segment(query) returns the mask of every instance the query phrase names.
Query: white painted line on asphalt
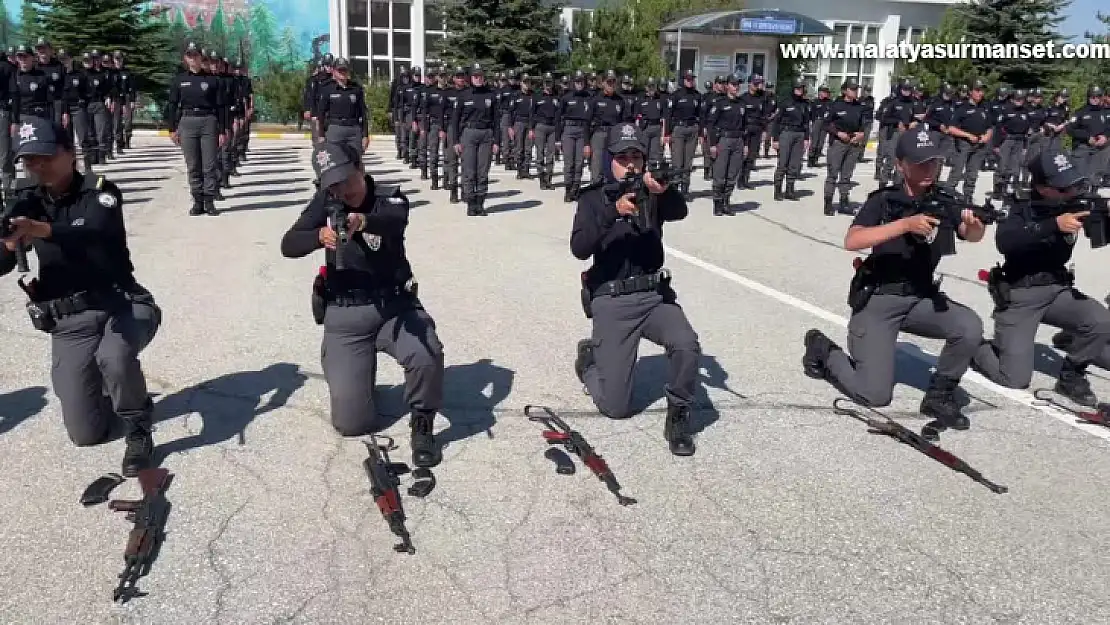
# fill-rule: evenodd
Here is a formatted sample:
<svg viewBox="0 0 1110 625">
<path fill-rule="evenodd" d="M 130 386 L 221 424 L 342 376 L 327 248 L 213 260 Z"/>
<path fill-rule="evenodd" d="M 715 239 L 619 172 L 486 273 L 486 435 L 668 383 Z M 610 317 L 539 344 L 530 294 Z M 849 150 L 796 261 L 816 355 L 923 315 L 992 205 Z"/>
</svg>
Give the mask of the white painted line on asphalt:
<svg viewBox="0 0 1110 625">
<path fill-rule="evenodd" d="M 666 253 L 672 256 L 750 290 L 841 327 L 848 327 L 848 319 L 785 293 L 665 245 Z M 1021 390 L 1012 389 L 1001 386 L 973 371 L 969 370 L 963 379 L 987 389 L 1000 396 L 1048 415 L 1063 423 L 1093 436 L 1110 441 L 1110 428 L 1077 422 L 1077 418 L 1062 411 L 1048 406 L 1038 405 L 1032 394 Z M 921 359 L 921 354 L 898 347 L 905 354 Z M 799 335 L 799 371 L 802 340 Z M 924 352 L 934 358 L 935 354 Z M 929 364 L 934 363 L 926 359 Z"/>
</svg>

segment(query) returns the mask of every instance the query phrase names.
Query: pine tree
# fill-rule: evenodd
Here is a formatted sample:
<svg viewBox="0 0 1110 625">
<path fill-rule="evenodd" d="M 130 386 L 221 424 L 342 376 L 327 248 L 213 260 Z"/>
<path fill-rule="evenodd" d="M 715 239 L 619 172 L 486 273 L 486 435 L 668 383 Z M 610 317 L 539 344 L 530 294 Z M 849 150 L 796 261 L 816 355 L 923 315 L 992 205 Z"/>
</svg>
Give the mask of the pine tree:
<svg viewBox="0 0 1110 625">
<path fill-rule="evenodd" d="M 23 0 L 20 9 L 20 35 L 22 39 L 21 43 L 33 46 L 38 37 L 42 36 L 44 31 L 44 15 L 43 7 L 38 3 L 33 0 Z"/>
<path fill-rule="evenodd" d="M 935 93 L 946 83 L 956 87 L 969 84 L 977 78 L 991 84 L 998 79 L 997 75 L 990 73 L 984 66 L 977 67 L 971 58 L 927 58 L 919 57 L 916 62 L 898 61 L 890 77 L 895 80 L 902 76 L 911 75 L 921 83 L 928 93 Z M 960 44 L 967 31 L 965 16 L 957 10 L 949 9 L 945 14 L 939 26 L 926 32 L 922 37 L 921 44 Z"/>
<path fill-rule="evenodd" d="M 491 69 L 521 69 L 533 74 L 554 69 L 558 63 L 559 16 L 561 12 L 561 4 L 535 0 L 461 0 L 445 6 L 447 30 L 451 33 L 434 55 L 449 65 L 469 65 L 476 61 Z"/>
<path fill-rule="evenodd" d="M 283 31 L 279 48 L 280 52 L 278 61 L 283 69 L 290 70 L 298 70 L 301 61 L 298 49 L 299 47 L 297 39 L 291 27 L 287 26 Z"/>
<path fill-rule="evenodd" d="M 250 40 L 251 44 L 250 65 L 252 74 L 267 74 L 276 63 L 279 53 L 279 40 L 277 34 L 277 21 L 265 3 L 255 3 L 250 7 Z"/>
<path fill-rule="evenodd" d="M 214 13 L 209 28 L 211 46 L 215 48 L 220 55 L 224 57 L 231 58 L 232 55 L 229 49 L 230 43 L 223 0 L 220 0 Z"/>
<path fill-rule="evenodd" d="M 966 25 L 965 42 L 972 44 L 1045 44 L 1059 40 L 1059 25 L 1063 20 L 1062 12 L 1070 0 L 975 0 L 967 5 L 957 5 L 956 10 Z M 1058 60 L 1049 58 L 1011 58 L 974 59 L 974 65 L 981 71 L 997 75 L 1003 83 L 1022 88 L 1048 86 L 1059 73 Z"/>
<path fill-rule="evenodd" d="M 0 47 L 6 48 L 17 44 L 19 32 L 17 27 L 12 19 L 11 15 L 5 6 L 0 6 L 2 13 L 0 13 Z"/>
</svg>

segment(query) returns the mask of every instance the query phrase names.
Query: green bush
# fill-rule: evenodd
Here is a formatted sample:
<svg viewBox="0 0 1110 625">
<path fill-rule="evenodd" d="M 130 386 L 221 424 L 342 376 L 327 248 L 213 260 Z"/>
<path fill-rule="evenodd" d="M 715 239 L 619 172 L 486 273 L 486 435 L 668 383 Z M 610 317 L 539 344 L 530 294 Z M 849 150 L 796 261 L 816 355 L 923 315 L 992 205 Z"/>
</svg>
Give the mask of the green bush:
<svg viewBox="0 0 1110 625">
<path fill-rule="evenodd" d="M 391 134 L 393 130 L 392 123 L 387 112 L 389 101 L 390 87 L 388 83 L 376 82 L 371 84 L 361 81 L 365 86 L 365 100 L 369 113 L 371 134 Z"/>
</svg>

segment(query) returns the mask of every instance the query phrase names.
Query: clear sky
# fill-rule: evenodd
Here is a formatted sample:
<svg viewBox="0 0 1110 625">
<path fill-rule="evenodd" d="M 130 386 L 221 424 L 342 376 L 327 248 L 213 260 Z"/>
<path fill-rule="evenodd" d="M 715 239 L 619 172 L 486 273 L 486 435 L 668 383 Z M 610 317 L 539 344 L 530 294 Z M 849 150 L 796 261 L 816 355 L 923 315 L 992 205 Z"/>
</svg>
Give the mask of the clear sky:
<svg viewBox="0 0 1110 625">
<path fill-rule="evenodd" d="M 1104 29 L 1095 17 L 1100 7 L 1104 13 L 1110 13 L 1110 4 L 1103 0 L 1073 0 L 1071 5 L 1065 10 L 1069 18 L 1061 26 L 1061 30 L 1064 35 L 1070 35 L 1080 38 L 1086 30 L 1091 30 L 1097 33 Z"/>
</svg>

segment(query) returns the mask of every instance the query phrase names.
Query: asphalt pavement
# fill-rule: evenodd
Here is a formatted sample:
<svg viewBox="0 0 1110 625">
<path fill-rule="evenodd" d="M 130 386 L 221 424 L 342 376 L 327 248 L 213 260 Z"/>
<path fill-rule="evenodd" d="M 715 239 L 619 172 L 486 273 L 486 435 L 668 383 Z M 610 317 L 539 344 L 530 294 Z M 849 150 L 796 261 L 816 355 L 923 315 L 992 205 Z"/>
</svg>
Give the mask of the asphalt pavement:
<svg viewBox="0 0 1110 625">
<path fill-rule="evenodd" d="M 309 287 L 323 256 L 284 260 L 278 244 L 312 193 L 309 145 L 303 141 L 256 141 L 218 216 L 189 217 L 184 162 L 168 139 L 137 137 L 135 148 L 102 169 L 123 191 L 137 278 L 154 293 L 165 314 L 161 332 L 141 358 L 156 405 L 158 455 L 174 475 L 166 540 L 137 597 L 123 606 L 111 601 L 130 524 L 103 506 L 82 508 L 77 497 L 98 474 L 119 470 L 122 440 L 82 449 L 69 444 L 51 387 L 48 337 L 31 329 L 13 274 L 0 286 L 0 623 L 274 624 L 279 623 L 943 623 L 1085 624 L 1110 622 L 1110 535 L 1104 527 L 1110 508 L 1099 478 L 1110 473 L 1107 432 L 1055 411 L 1030 406 L 1030 393 L 1000 389 L 971 373 L 964 381 L 972 430 L 945 434 L 941 444 L 1011 491 L 1001 496 L 830 409 L 834 389 L 801 373 L 802 335 L 816 326 L 843 344 L 852 255 L 839 247 L 851 217 L 821 214 L 821 168 L 798 185 L 810 195 L 799 202 L 772 202 L 771 161 L 761 161 L 760 188 L 733 195 L 748 211 L 717 218 L 699 171 L 689 219 L 667 226 L 668 263 L 676 290 L 703 347 L 696 456 L 674 458 L 662 438 L 666 360 L 660 349 L 645 342 L 636 374 L 636 402 L 645 412 L 618 422 L 599 416 L 573 374 L 575 342 L 590 331 L 578 300 L 579 263 L 568 251 L 573 209 L 561 197 L 496 166 L 486 217 L 473 218 L 396 159 L 388 141 L 371 145 L 370 170 L 380 182 L 401 184 L 413 206 L 406 244 L 427 306 L 447 351 L 446 402 L 436 428 L 447 443 L 436 489 L 425 499 L 403 496 L 416 555 L 400 554 L 368 491 L 361 439 L 342 439 L 331 429 L 319 355 L 321 329 L 310 320 Z M 575 476 L 555 475 L 539 426 L 523 417 L 525 404 L 545 404 L 565 416 L 603 455 L 636 505 L 624 507 L 579 463 Z M 916 412 L 938 344 L 903 336 L 892 415 L 915 430 L 925 422 Z M 942 261 L 945 291 L 989 320 L 991 301 L 975 275 L 998 257 L 990 238 Z M 379 405 L 400 445 L 393 459 L 410 460 L 400 367 L 383 354 L 379 367 Z M 1099 300 L 1110 291 L 1104 255 L 1083 240 L 1077 246 L 1078 285 Z M 1050 346 L 1039 348 L 1035 386 L 1050 386 L 1061 357 Z M 869 162 L 857 169 L 857 203 L 874 184 Z M 1110 398 L 1110 372 L 1092 371 L 1095 390 Z M 112 494 L 135 498 L 139 486 L 131 479 Z"/>
</svg>

